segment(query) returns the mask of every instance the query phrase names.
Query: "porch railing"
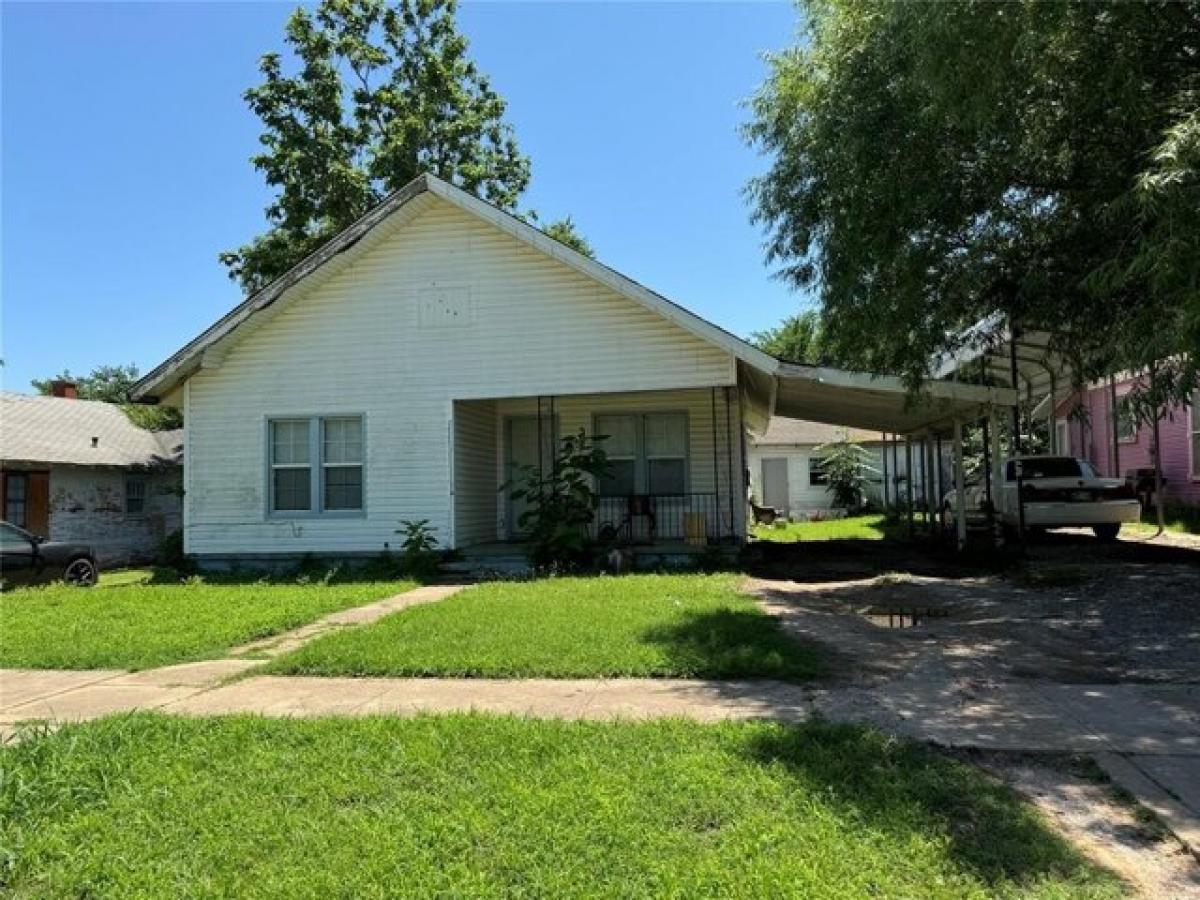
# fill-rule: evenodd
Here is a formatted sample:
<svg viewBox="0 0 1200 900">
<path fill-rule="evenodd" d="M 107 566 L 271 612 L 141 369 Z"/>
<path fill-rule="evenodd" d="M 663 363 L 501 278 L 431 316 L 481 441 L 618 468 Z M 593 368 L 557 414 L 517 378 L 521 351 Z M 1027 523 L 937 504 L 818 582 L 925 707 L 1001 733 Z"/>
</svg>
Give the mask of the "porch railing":
<svg viewBox="0 0 1200 900">
<path fill-rule="evenodd" d="M 626 542 L 647 542 L 659 540 L 697 540 L 715 541 L 725 536 L 729 529 L 723 522 L 717 493 L 686 493 L 678 494 L 600 496 L 591 536 L 601 540 L 616 540 Z"/>
</svg>

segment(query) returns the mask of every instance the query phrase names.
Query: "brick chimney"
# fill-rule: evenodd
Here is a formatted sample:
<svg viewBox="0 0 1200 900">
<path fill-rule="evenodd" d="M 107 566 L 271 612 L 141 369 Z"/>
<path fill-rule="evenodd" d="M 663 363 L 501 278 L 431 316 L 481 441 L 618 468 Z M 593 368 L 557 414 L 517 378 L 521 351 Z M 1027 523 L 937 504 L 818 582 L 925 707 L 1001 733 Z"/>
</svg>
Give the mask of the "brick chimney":
<svg viewBox="0 0 1200 900">
<path fill-rule="evenodd" d="M 51 382 L 51 395 L 55 397 L 70 399 L 78 399 L 78 387 L 77 383 L 68 380 L 56 379 Z"/>
</svg>

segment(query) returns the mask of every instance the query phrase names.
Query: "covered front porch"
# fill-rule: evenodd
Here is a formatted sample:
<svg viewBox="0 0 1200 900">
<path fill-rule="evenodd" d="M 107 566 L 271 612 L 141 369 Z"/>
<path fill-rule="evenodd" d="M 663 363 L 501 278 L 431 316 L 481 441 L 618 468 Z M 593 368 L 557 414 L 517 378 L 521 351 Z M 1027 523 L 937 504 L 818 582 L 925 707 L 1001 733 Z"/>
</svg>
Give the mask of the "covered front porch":
<svg viewBox="0 0 1200 900">
<path fill-rule="evenodd" d="M 696 552 L 715 544 L 740 542 L 746 534 L 746 499 L 742 409 L 736 386 L 670 390 L 454 400 L 451 443 L 453 548 L 497 555 L 515 551 L 526 536 L 521 519 L 528 506 L 503 487 L 529 466 L 548 473 L 560 438 L 572 434 L 603 435 L 611 472 L 595 486 L 600 498 L 590 529 L 593 540 L 615 546 Z"/>
</svg>

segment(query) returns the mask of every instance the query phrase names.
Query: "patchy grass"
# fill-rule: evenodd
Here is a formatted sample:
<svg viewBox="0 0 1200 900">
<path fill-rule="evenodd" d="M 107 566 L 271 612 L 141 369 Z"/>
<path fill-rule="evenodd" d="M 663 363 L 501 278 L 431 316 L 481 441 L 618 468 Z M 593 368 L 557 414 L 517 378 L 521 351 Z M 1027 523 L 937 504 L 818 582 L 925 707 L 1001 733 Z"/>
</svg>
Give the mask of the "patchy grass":
<svg viewBox="0 0 1200 900">
<path fill-rule="evenodd" d="M 331 580 L 254 581 L 189 579 L 185 582 L 156 583 L 133 571 L 105 576 L 95 588 L 81 589 L 61 584 L 0 593 L 0 666 L 28 668 L 115 668 L 138 669 L 224 656 L 231 646 L 295 628 L 328 613 L 411 589 L 415 584 L 406 581 L 362 582 Z"/>
<path fill-rule="evenodd" d="M 879 514 L 873 514 L 815 521 L 779 523 L 771 526 L 755 526 L 752 531 L 754 537 L 763 541 L 786 543 L 809 541 L 898 539 L 907 535 L 907 526 L 905 522 Z"/>
<path fill-rule="evenodd" d="M 809 679 L 818 671 L 815 651 L 792 640 L 752 599 L 736 591 L 734 575 L 632 575 L 620 577 L 563 578 L 481 585 L 438 603 L 410 608 L 364 628 L 350 629 L 326 636 L 272 662 L 267 670 L 290 674 L 497 677 L 656 677 Z"/>
<path fill-rule="evenodd" d="M 28 739 L 1 752 L 6 777 L 0 784 L 0 885 L 17 896 L 243 896 L 288 898 L 340 896 L 671 896 L 1006 898 L 1106 898 L 1120 896 L 1120 882 L 1083 861 L 1028 805 L 971 766 L 865 729 L 827 725 L 566 722 L 490 716 L 294 720 L 242 717 L 199 719 L 143 714 L 115 717 Z"/>
<path fill-rule="evenodd" d="M 1200 535 L 1200 508 L 1168 505 L 1164 509 L 1164 517 L 1167 530 L 1187 534 Z M 1137 523 L 1127 523 L 1122 528 L 1136 533 L 1145 534 L 1152 534 L 1157 532 L 1157 511 L 1152 507 L 1143 513 L 1142 520 Z"/>
</svg>

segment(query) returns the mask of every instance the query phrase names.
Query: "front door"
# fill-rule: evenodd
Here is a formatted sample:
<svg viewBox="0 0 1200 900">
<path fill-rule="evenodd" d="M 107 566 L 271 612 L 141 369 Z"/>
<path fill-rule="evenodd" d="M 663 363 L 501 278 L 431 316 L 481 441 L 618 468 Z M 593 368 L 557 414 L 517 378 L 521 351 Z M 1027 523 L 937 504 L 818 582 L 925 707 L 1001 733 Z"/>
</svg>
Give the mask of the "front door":
<svg viewBox="0 0 1200 900">
<path fill-rule="evenodd" d="M 545 418 L 540 420 L 537 416 L 510 417 L 506 422 L 506 480 L 514 487 L 523 486 L 525 478 L 525 467 L 540 467 L 548 473 L 553 458 L 554 442 L 553 430 Z M 520 522 L 521 517 L 531 506 L 527 499 L 513 499 L 510 489 L 507 493 L 507 533 L 509 538 L 521 538 L 525 531 Z M 540 452 L 538 438 L 539 420 L 543 431 Z"/>
<path fill-rule="evenodd" d="M 763 458 L 762 463 L 763 489 L 763 502 L 765 506 L 772 507 L 785 517 L 789 515 L 789 495 L 788 462 L 787 458 Z"/>
</svg>

